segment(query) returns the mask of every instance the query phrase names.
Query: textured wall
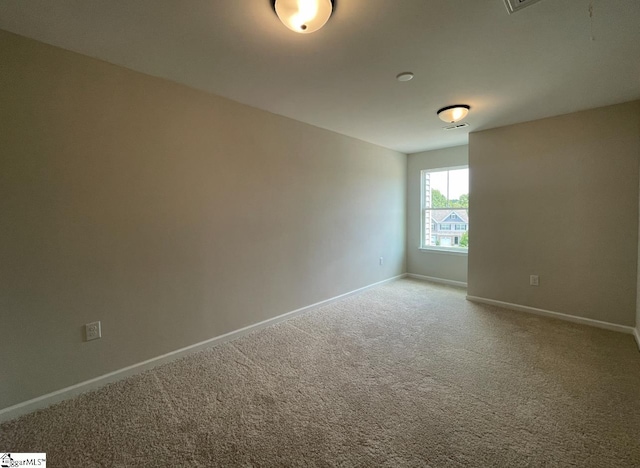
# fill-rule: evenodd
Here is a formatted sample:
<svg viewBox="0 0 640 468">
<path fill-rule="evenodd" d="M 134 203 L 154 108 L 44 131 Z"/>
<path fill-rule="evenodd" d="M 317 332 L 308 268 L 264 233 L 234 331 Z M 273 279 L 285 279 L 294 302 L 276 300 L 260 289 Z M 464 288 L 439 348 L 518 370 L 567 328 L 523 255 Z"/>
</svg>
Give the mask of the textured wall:
<svg viewBox="0 0 640 468">
<path fill-rule="evenodd" d="M 409 273 L 463 282 L 467 282 L 467 256 L 462 254 L 455 254 L 444 252 L 420 250 L 420 226 L 421 218 L 420 195 L 420 172 L 424 170 L 460 166 L 466 166 L 468 162 L 468 145 L 454 147 L 412 154 L 408 155 L 407 175 L 408 173 L 407 188 L 408 192 L 407 201 L 407 269 Z M 474 202 L 470 200 L 470 205 Z"/>
<path fill-rule="evenodd" d="M 2 328 L 0 371 L 0 409 L 47 393 L 405 272 L 406 155 L 20 37 L 0 31 L 0 215 L 0 321 Z M 103 339 L 83 343 L 82 324 L 101 319 Z M 384 267 L 377 264 L 379 256 L 385 257 Z"/>
<path fill-rule="evenodd" d="M 638 159 L 640 152 L 640 100 L 471 134 L 469 148 L 471 192 L 469 270 L 468 295 L 486 298 L 630 326 L 634 326 L 635 318 L 638 236 Z M 540 275 L 540 287 L 529 287 L 529 274 Z"/>
</svg>

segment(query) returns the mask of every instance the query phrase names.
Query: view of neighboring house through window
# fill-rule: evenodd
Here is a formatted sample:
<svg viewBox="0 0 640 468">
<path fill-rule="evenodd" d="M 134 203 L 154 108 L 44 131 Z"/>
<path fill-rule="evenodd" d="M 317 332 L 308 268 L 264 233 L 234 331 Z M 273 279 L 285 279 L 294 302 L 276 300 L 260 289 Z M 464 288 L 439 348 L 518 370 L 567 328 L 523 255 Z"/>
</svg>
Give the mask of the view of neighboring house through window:
<svg viewBox="0 0 640 468">
<path fill-rule="evenodd" d="M 469 223 L 468 211 L 469 205 L 469 172 L 467 167 L 459 169 L 451 169 L 425 170 L 421 172 L 422 182 L 422 223 L 421 248 L 441 248 L 446 250 L 467 251 L 469 239 L 468 233 Z"/>
</svg>

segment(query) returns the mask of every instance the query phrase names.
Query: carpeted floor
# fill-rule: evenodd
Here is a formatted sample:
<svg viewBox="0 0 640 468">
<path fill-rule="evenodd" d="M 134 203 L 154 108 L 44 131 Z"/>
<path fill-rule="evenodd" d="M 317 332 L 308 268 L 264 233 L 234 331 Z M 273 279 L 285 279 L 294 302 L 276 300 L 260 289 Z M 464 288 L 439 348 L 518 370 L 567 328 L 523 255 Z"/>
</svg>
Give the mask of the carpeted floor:
<svg viewBox="0 0 640 468">
<path fill-rule="evenodd" d="M 159 466 L 433 466 L 554 466 L 607 467 L 640 466 L 640 355 L 631 336 L 466 302 L 462 290 L 406 279 L 384 285 L 237 340 L 166 365 L 0 426 L 0 450 L 47 452 L 49 466 L 116 467 Z"/>
</svg>

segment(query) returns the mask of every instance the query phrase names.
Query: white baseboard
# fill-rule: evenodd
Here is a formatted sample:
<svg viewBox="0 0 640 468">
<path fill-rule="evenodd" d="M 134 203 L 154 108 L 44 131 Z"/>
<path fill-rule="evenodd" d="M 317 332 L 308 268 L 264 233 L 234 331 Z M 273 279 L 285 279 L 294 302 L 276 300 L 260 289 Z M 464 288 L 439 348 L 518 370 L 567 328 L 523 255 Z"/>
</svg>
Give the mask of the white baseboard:
<svg viewBox="0 0 640 468">
<path fill-rule="evenodd" d="M 204 349 L 222 344 L 283 321 L 361 292 L 379 285 L 405 277 L 406 273 L 399 275 L 331 298 L 248 326 L 177 350 L 150 359 L 109 373 L 44 395 L 0 410 L 0 422 L 4 422 L 84 393 L 123 379 Z"/>
<path fill-rule="evenodd" d="M 640 329 L 637 327 L 640 327 L 640 324 L 637 324 L 635 329 L 634 327 L 634 336 L 639 350 L 640 352 Z"/>
<path fill-rule="evenodd" d="M 587 325 L 595 327 L 628 334 L 634 334 L 635 328 L 612 323 L 572 315 L 521 305 L 501 301 L 474 296 L 467 295 L 466 299 L 472 302 L 481 303 L 532 314 L 549 317 L 562 320 Z"/>
<path fill-rule="evenodd" d="M 460 288 L 467 288 L 467 283 L 463 282 L 434 277 L 415 274 L 411 273 L 407 273 L 406 276 L 416 279 L 437 283 L 443 284 Z"/>
</svg>

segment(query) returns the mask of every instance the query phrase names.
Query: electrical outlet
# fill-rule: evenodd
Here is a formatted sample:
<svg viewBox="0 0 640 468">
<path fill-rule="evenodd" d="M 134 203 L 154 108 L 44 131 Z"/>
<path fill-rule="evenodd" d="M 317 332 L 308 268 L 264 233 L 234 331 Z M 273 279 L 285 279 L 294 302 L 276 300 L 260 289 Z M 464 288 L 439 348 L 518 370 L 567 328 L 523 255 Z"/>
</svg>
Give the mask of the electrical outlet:
<svg viewBox="0 0 640 468">
<path fill-rule="evenodd" d="M 101 324 L 100 320 L 95 322 L 89 323 L 85 325 L 85 341 L 89 341 L 101 338 Z"/>
<path fill-rule="evenodd" d="M 379 265 L 381 265 L 381 267 L 384 263 L 384 259 L 385 258 L 381 257 L 379 259 Z"/>
<path fill-rule="evenodd" d="M 539 276 L 537 275 L 530 275 L 530 285 L 533 286 L 539 286 Z"/>
</svg>

